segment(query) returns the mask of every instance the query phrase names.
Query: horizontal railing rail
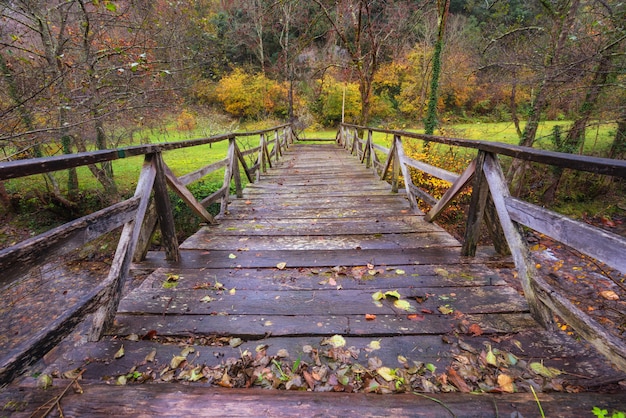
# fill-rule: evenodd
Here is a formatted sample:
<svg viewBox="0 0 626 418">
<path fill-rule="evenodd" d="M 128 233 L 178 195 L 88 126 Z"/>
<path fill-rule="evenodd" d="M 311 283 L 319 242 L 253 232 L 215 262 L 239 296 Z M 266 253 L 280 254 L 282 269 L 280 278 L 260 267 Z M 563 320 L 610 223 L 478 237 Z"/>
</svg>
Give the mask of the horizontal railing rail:
<svg viewBox="0 0 626 418">
<path fill-rule="evenodd" d="M 0 181 L 56 171 L 135 156 L 145 156 L 133 197 L 6 248 L 0 251 L 0 288 L 6 288 L 26 277 L 29 271 L 82 247 L 87 243 L 118 228 L 123 227 L 116 252 L 106 279 L 79 302 L 68 309 L 41 332 L 3 355 L 0 359 L 0 385 L 9 382 L 13 377 L 42 356 L 64 338 L 87 314 L 95 313 L 88 339 L 97 341 L 105 329 L 111 325 L 133 260 L 138 261 L 144 258 L 158 225 L 167 259 L 174 262 L 180 259 L 173 216 L 167 191 L 167 185 L 206 223 L 216 223 L 216 218 L 206 210 L 210 204 L 220 201 L 220 216 L 227 210 L 232 184 L 237 197 L 242 197 L 241 168 L 249 181 L 254 183 L 271 165 L 272 159 L 277 161 L 293 139 L 291 125 L 287 124 L 254 132 L 234 133 L 186 141 L 161 143 L 0 163 Z M 177 177 L 163 160 L 163 152 L 178 149 L 216 143 L 228 140 L 228 150 L 225 158 L 211 163 L 193 172 Z M 199 202 L 185 186 L 223 168 L 225 180 L 217 191 Z M 237 138 L 260 136 L 259 146 L 241 151 Z"/>
<path fill-rule="evenodd" d="M 500 143 L 425 135 L 402 131 L 378 129 L 342 123 L 336 138 L 338 143 L 357 156 L 383 180 L 390 177 L 391 190 L 397 192 L 402 180 L 411 207 L 418 212 L 418 199 L 431 207 L 424 219 L 431 222 L 470 184 L 472 189 L 463 242 L 462 255 L 475 256 L 481 226 L 484 219 L 497 252 L 512 255 L 531 312 L 537 321 L 548 328 L 553 328 L 553 313 L 559 316 L 620 368 L 626 372 L 626 346 L 620 338 L 610 333 L 600 324 L 560 294 L 541 277 L 532 260 L 528 246 L 520 232 L 521 225 L 552 238 L 621 272 L 626 275 L 626 238 L 567 217 L 533 204 L 512 197 L 498 157 L 505 156 L 532 162 L 626 179 L 626 161 L 562 153 Z M 457 174 L 407 156 L 403 144 L 406 138 L 477 150 L 477 156 L 462 173 Z M 439 200 L 413 184 L 410 169 L 418 170 L 452 184 Z M 389 148 L 373 143 L 373 133 L 381 133 L 394 136 Z M 385 155 L 385 161 L 380 160 L 377 152 Z"/>
</svg>

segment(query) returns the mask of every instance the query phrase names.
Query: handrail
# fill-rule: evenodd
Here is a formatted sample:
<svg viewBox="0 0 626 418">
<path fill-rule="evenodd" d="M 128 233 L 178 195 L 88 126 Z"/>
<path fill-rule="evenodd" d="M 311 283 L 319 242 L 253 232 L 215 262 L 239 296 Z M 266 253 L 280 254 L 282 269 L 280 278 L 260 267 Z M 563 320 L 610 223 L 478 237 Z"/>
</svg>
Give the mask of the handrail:
<svg viewBox="0 0 626 418">
<path fill-rule="evenodd" d="M 129 157 L 144 155 L 144 160 L 134 196 L 128 199 L 24 241 L 0 251 L 1 288 L 21 279 L 30 269 L 76 249 L 114 229 L 123 226 L 117 249 L 107 278 L 88 294 L 79 305 L 69 308 L 46 329 L 0 358 L 0 386 L 8 382 L 26 367 L 36 361 L 65 337 L 88 314 L 95 313 L 92 327 L 88 337 L 91 341 L 99 339 L 103 331 L 111 325 L 133 260 L 143 260 L 158 225 L 161 230 L 166 256 L 171 261 L 177 261 L 179 256 L 172 211 L 167 193 L 168 184 L 196 214 L 208 223 L 216 223 L 216 218 L 205 209 L 211 202 L 220 201 L 220 215 L 226 212 L 230 196 L 231 183 L 235 183 L 236 197 L 242 197 L 241 167 L 251 183 L 271 166 L 271 159 L 277 160 L 293 140 L 291 125 L 286 124 L 264 130 L 241 133 L 232 133 L 205 138 L 175 142 L 170 142 L 0 163 L 0 181 Z M 228 140 L 227 157 L 183 176 L 176 177 L 162 159 L 163 151 L 215 143 Z M 225 180 L 219 190 L 199 203 L 185 185 L 223 168 Z M 236 138 L 260 135 L 260 145 L 247 151 L 240 151 Z M 254 155 L 258 152 L 256 162 L 250 167 L 245 157 Z M 273 138 L 266 137 L 273 132 Z"/>
<path fill-rule="evenodd" d="M 530 309 L 535 319 L 547 328 L 553 328 L 552 312 L 556 313 L 622 370 L 626 371 L 626 347 L 619 338 L 607 332 L 600 324 L 553 289 L 540 275 L 531 259 L 529 248 L 520 232 L 519 224 L 533 229 L 598 260 L 626 275 L 626 238 L 566 217 L 533 204 L 511 197 L 498 157 L 499 155 L 581 171 L 626 178 L 626 161 L 569 154 L 493 142 L 431 136 L 401 131 L 379 129 L 347 124 L 342 124 L 337 134 L 336 142 L 355 155 L 384 180 L 391 171 L 391 191 L 397 191 L 401 171 L 410 205 L 418 213 L 418 197 L 432 207 L 424 219 L 433 222 L 441 212 L 463 189 L 472 183 L 472 193 L 466 224 L 462 255 L 475 256 L 481 223 L 485 220 L 497 251 L 502 254 L 511 253 Z M 404 153 L 402 138 L 410 138 L 478 150 L 478 155 L 460 175 L 448 172 L 432 165 L 407 157 Z M 408 168 L 420 170 L 453 184 L 440 199 L 436 199 L 413 184 Z M 372 140 L 374 131 L 394 136 L 389 149 L 376 144 Z M 379 161 L 376 151 L 387 153 L 386 162 Z M 359 131 L 363 133 L 363 138 L 359 137 Z"/>
</svg>

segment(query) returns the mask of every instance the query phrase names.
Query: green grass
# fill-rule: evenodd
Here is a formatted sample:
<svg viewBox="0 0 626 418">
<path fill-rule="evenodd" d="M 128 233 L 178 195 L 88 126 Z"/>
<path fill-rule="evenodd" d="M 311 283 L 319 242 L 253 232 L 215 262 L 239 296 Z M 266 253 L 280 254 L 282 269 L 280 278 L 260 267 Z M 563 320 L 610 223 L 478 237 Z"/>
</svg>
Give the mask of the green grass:
<svg viewBox="0 0 626 418">
<path fill-rule="evenodd" d="M 182 175 L 224 158 L 227 152 L 227 141 L 213 144 L 164 152 L 164 160 L 176 175 Z M 439 134 L 460 138 L 485 140 L 517 144 L 518 138 L 513 124 L 509 122 L 493 123 L 462 124 L 447 126 Z M 141 169 L 143 156 L 115 160 L 113 164 L 114 174 L 121 191 L 127 194 L 133 191 Z M 615 127 L 610 124 L 604 124 L 587 130 L 583 153 L 589 155 L 604 155 L 612 143 Z M 134 136 L 154 143 L 161 141 L 171 142 L 209 136 L 217 133 L 200 128 L 193 131 L 180 132 L 171 126 L 165 133 L 147 130 Z M 26 191 L 46 191 L 46 183 L 42 176 L 30 176 L 5 182 L 8 192 L 22 194 Z M 552 149 L 552 144 L 549 137 L 554 126 L 558 125 L 566 129 L 570 123 L 566 121 L 548 121 L 541 124 L 538 133 L 536 147 Z M 87 167 L 78 167 L 80 186 L 82 190 L 102 191 L 101 187 Z M 333 139 L 336 135 L 336 129 L 328 129 L 321 131 L 305 131 L 299 135 L 304 138 L 320 138 Z M 393 135 L 381 133 L 374 133 L 374 142 L 384 146 L 389 146 Z M 274 121 L 239 126 L 239 131 L 247 131 L 268 128 Z M 223 169 L 210 175 L 207 181 L 221 183 L 223 176 Z M 55 173 L 62 190 L 65 190 L 67 179 L 65 172 Z M 256 136 L 242 139 L 251 147 L 259 144 Z M 434 145 L 432 149 L 447 153 L 450 147 Z M 419 130 L 410 130 L 419 133 L 424 132 Z"/>
</svg>

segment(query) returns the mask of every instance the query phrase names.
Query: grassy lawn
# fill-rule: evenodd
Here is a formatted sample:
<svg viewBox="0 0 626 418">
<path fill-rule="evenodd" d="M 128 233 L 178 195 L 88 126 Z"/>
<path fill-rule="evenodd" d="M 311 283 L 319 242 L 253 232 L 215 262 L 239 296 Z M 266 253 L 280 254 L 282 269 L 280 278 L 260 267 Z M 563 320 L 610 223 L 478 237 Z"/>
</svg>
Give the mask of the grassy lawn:
<svg viewBox="0 0 626 418">
<path fill-rule="evenodd" d="M 227 141 L 215 144 L 175 150 L 164 153 L 164 160 L 176 175 L 182 175 L 224 158 L 227 152 Z M 516 144 L 518 139 L 514 126 L 511 122 L 494 123 L 459 124 L 445 127 L 436 134 L 460 138 L 478 139 Z M 124 193 L 133 193 L 142 165 L 143 157 L 131 157 L 114 161 L 113 167 L 117 182 Z M 612 143 L 615 127 L 607 123 L 588 130 L 582 152 L 588 155 L 603 155 Z M 201 127 L 193 131 L 179 132 L 172 126 L 165 134 L 148 131 L 135 136 L 149 140 L 152 144 L 161 141 L 172 142 L 208 136 L 212 133 Z M 46 191 L 46 183 L 42 176 L 31 176 L 6 182 L 8 193 L 23 193 L 29 190 Z M 565 131 L 569 122 L 559 121 L 547 121 L 540 125 L 536 147 L 548 149 L 554 148 L 549 137 L 555 125 L 561 126 Z M 86 167 L 78 167 L 81 190 L 101 190 L 101 186 Z M 335 139 L 336 130 L 328 129 L 321 131 L 305 131 L 299 135 L 304 138 L 322 138 Z M 388 147 L 393 136 L 382 133 L 374 133 L 374 142 Z M 223 169 L 206 177 L 205 182 L 221 184 L 223 178 Z M 242 138 L 246 148 L 256 146 L 259 140 L 257 136 Z M 67 178 L 65 172 L 59 172 L 54 175 L 64 191 Z M 271 126 L 266 123 L 262 125 L 258 124 L 240 127 L 240 131 L 256 130 Z M 433 144 L 433 151 L 450 152 L 450 147 Z M 405 140 L 414 144 L 407 143 L 408 149 L 422 141 Z M 460 156 L 464 153 L 460 150 L 455 150 Z M 475 151 L 469 151 L 468 158 Z M 412 132 L 424 132 L 418 130 Z"/>
</svg>

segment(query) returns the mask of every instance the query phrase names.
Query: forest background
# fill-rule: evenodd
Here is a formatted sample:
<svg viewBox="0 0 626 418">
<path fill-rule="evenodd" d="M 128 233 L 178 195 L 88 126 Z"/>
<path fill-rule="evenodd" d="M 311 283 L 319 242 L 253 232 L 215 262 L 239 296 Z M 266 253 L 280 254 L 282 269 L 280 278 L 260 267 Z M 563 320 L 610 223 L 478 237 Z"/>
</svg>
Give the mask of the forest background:
<svg viewBox="0 0 626 418">
<path fill-rule="evenodd" d="M 420 129 L 445 135 L 455 135 L 454 124 L 507 122 L 514 132 L 512 143 L 621 159 L 626 155 L 626 3 L 620 1 L 546 0 L 425 0 L 421 1 L 369 0 L 0 0 L 0 160 L 5 161 L 173 139 L 173 131 L 205 136 L 238 129 L 268 127 L 289 120 L 301 129 L 319 130 L 338 126 L 345 102 L 345 122 L 399 129 Z M 22 183 L 0 184 L 0 195 L 7 217 L 33 206 L 74 216 L 89 207 L 119 199 L 125 192 L 110 163 L 88 167 L 101 188 L 94 194 L 85 191 L 76 172 L 45 176 L 45 190 L 27 191 Z M 594 214 L 609 216 L 624 212 L 624 184 L 614 180 L 556 171 L 536 172 L 512 163 L 508 170 L 516 193 L 549 204 L 599 202 Z M 452 160 L 440 152 L 421 156 L 442 163 Z M 541 122 L 558 121 L 549 132 L 537 133 Z M 209 193 L 203 186 L 194 191 Z M 417 146 L 412 152 L 423 153 Z"/>
</svg>

